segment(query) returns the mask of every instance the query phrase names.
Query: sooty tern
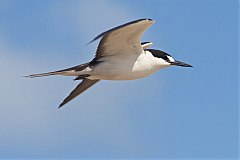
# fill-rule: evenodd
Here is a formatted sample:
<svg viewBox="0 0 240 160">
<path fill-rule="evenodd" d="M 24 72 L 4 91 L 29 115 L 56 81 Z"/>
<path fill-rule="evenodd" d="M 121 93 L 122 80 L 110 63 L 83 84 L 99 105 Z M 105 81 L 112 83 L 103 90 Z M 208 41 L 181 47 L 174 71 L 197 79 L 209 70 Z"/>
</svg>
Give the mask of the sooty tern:
<svg viewBox="0 0 240 160">
<path fill-rule="evenodd" d="M 183 62 L 175 60 L 172 56 L 160 50 L 150 49 L 148 48 L 153 44 L 150 42 L 145 42 L 141 43 L 141 37 L 145 30 L 154 24 L 154 20 L 150 19 L 140 19 L 119 26 L 102 33 L 92 40 L 90 43 L 96 40 L 101 38 L 100 42 L 97 49 L 95 57 L 92 61 L 73 67 L 57 71 L 39 74 L 34 74 L 26 76 L 31 78 L 38 77 L 53 75 L 76 76 L 75 80 L 82 80 L 74 90 L 64 100 L 59 106 L 59 108 L 61 107 L 86 90 L 101 80 L 130 80 L 142 78 L 146 77 L 161 69 L 166 67 L 173 66 L 192 67 L 192 66 Z"/>
</svg>

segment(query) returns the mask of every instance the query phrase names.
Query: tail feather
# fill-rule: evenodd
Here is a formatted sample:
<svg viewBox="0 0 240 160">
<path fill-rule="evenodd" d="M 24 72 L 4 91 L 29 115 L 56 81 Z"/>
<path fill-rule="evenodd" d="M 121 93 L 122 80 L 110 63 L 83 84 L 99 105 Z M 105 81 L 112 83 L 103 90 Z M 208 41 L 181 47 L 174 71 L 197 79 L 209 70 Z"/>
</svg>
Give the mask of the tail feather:
<svg viewBox="0 0 240 160">
<path fill-rule="evenodd" d="M 54 71 L 54 72 L 43 73 L 39 74 L 33 74 L 25 76 L 22 77 L 32 78 L 39 77 L 54 75 L 58 75 L 62 73 L 63 72 L 58 71 Z"/>
<path fill-rule="evenodd" d="M 37 74 L 33 74 L 25 76 L 22 77 L 32 78 L 39 77 L 54 75 L 60 75 L 71 76 L 75 76 L 75 72 L 78 71 L 80 71 L 84 69 L 90 65 L 88 63 L 84 63 L 86 64 L 83 64 L 69 68 L 61 70 L 50 72 Z"/>
</svg>

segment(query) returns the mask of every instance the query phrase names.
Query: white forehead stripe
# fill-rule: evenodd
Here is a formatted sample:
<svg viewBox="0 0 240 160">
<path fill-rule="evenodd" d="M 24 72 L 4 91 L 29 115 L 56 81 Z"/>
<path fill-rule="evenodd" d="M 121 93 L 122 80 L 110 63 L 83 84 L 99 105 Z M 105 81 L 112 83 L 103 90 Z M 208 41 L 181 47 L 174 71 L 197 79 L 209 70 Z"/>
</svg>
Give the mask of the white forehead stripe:
<svg viewBox="0 0 240 160">
<path fill-rule="evenodd" d="M 171 56 L 167 56 L 170 61 L 171 62 L 175 62 L 175 61 Z"/>
</svg>

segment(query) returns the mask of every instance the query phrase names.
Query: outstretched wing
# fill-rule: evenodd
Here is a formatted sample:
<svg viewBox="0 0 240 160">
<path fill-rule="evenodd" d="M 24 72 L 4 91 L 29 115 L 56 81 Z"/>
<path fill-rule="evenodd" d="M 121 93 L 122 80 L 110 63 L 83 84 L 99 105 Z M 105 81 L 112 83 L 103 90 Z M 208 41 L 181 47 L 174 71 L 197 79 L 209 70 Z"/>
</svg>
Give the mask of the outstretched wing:
<svg viewBox="0 0 240 160">
<path fill-rule="evenodd" d="M 141 37 L 145 30 L 149 27 L 154 23 L 154 21 L 150 19 L 140 19 L 122 25 L 109 30 L 101 34 L 95 38 L 90 42 L 92 42 L 102 37 L 98 46 L 98 47 L 94 61 L 101 61 L 101 58 L 104 57 L 112 56 L 116 56 L 120 54 L 140 54 L 144 51 L 141 45 Z"/>
<path fill-rule="evenodd" d="M 89 88 L 93 85 L 97 83 L 97 82 L 101 80 L 94 80 L 84 79 L 69 95 L 69 96 L 65 98 L 63 102 L 60 104 L 58 108 L 62 107 L 64 105 L 79 95 Z"/>
</svg>

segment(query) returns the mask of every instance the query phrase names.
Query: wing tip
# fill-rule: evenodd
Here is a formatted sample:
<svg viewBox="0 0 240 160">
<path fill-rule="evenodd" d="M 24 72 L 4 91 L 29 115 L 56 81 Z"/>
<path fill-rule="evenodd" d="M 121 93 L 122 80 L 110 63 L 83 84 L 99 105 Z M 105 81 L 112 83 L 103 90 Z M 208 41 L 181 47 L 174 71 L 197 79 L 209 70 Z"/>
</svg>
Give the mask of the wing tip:
<svg viewBox="0 0 240 160">
<path fill-rule="evenodd" d="M 58 109 L 62 108 L 67 102 L 65 102 L 65 99 L 58 107 Z"/>
<path fill-rule="evenodd" d="M 59 110 L 64 104 L 62 102 L 58 107 Z"/>
</svg>

